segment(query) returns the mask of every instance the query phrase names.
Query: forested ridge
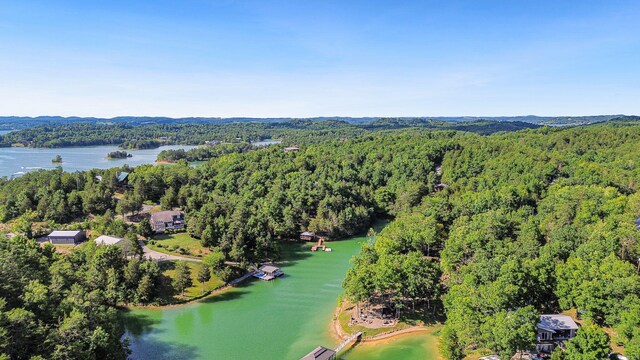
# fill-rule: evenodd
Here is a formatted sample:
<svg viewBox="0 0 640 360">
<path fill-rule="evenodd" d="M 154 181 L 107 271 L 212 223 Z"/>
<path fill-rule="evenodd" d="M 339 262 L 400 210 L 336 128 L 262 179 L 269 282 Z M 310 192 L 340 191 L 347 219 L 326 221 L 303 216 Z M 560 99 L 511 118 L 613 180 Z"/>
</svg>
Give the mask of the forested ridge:
<svg viewBox="0 0 640 360">
<path fill-rule="evenodd" d="M 630 358 L 640 358 L 640 281 L 634 263 L 640 255 L 639 234 L 634 221 L 640 216 L 639 174 L 640 124 L 626 121 L 563 129 L 546 127 L 485 136 L 461 131 L 433 131 L 411 128 L 357 134 L 341 142 L 337 133 L 324 140 L 305 141 L 298 152 L 283 152 L 280 146 L 221 154 L 196 169 L 181 161 L 173 166 L 142 166 L 129 170 L 129 187 L 117 201 L 113 196 L 117 190 L 116 169 L 69 173 L 58 170 L 31 172 L 17 179 L 0 181 L 0 221 L 25 229 L 38 222 L 73 224 L 84 228 L 111 227 L 111 232 L 128 232 L 116 215 L 139 207 L 143 201 L 158 202 L 166 209 L 178 207 L 186 212 L 187 232 L 230 260 L 245 263 L 278 258 L 280 241 L 295 238 L 302 229 L 320 232 L 334 239 L 365 232 L 377 218 L 390 217 L 395 219 L 357 256 L 344 282 L 346 296 L 356 301 L 378 294 L 385 294 L 401 307 L 419 307 L 426 303 L 444 310 L 447 321 L 441 335 L 444 356 L 455 360 L 474 350 L 483 348 L 505 355 L 530 345 L 535 339 L 535 324 L 538 314 L 574 308 L 595 325 L 580 331 L 598 334 L 604 326 L 616 329 L 616 342 L 623 344 Z M 7 284 L 5 291 L 24 292 L 25 283 Z M 575 346 L 566 356 L 579 356 L 581 350 Z M 22 304 L 7 304 L 3 314 Z M 86 220 L 97 215 L 99 222 Z M 14 263 L 10 255 L 5 264 Z"/>
<path fill-rule="evenodd" d="M 287 118 L 259 118 L 243 117 L 221 118 L 194 117 L 184 118 L 123 116 L 108 118 L 43 116 L 35 117 L 0 116 L 0 130 L 18 130 L 45 125 L 49 126 L 56 125 L 76 124 L 81 123 L 111 125 L 115 124 L 142 125 L 169 124 L 217 124 L 240 123 L 278 123 L 301 119 Z M 584 124 L 607 121 L 624 115 L 599 115 L 597 116 L 514 116 L 492 117 L 454 116 L 450 117 L 421 117 L 417 119 L 453 122 L 462 122 L 482 120 L 498 121 L 502 122 L 509 121 L 517 121 L 538 124 Z M 368 123 L 380 119 L 380 117 L 313 117 L 300 120 L 318 121 L 335 120 L 356 124 Z M 417 118 L 409 117 L 400 117 L 401 120 L 411 120 Z"/>
<path fill-rule="evenodd" d="M 373 132 L 402 129 L 414 127 L 432 130 L 462 130 L 483 134 L 539 127 L 533 124 L 520 122 L 474 121 L 457 123 L 419 119 L 393 119 L 379 119 L 370 123 L 354 124 L 339 120 L 314 121 L 310 120 L 293 120 L 285 122 L 259 122 L 216 124 L 201 124 L 197 123 L 140 125 L 122 124 L 93 124 L 83 123 L 63 125 L 44 125 L 13 132 L 0 136 L 0 146 L 11 146 L 17 144 L 34 147 L 51 147 L 105 145 L 118 145 L 125 149 L 136 149 L 151 148 L 169 144 L 198 145 L 212 141 L 225 142 L 248 142 L 274 138 L 282 139 L 285 144 L 303 144 L 343 138 L 351 138 Z"/>
</svg>

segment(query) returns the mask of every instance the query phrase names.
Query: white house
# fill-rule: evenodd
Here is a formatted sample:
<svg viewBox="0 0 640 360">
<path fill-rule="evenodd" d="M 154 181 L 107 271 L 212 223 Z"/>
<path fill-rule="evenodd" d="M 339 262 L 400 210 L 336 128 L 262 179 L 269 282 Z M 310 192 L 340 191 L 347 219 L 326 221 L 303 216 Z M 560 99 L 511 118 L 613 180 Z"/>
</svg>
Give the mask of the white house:
<svg viewBox="0 0 640 360">
<path fill-rule="evenodd" d="M 538 352 L 551 353 L 556 346 L 563 346 L 565 341 L 574 338 L 578 329 L 578 325 L 576 323 L 570 316 L 559 314 L 548 314 L 546 315 L 541 315 L 540 320 L 537 324 L 537 342 L 536 349 Z"/>
</svg>

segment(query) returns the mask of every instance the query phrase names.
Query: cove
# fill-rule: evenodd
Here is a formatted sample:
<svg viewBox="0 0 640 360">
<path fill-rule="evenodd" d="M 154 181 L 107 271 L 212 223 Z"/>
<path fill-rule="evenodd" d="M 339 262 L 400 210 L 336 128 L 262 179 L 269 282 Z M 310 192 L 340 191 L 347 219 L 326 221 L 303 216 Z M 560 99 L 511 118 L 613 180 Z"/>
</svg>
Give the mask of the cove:
<svg viewBox="0 0 640 360">
<path fill-rule="evenodd" d="M 338 342 L 331 334 L 332 317 L 337 304 L 337 298 L 342 292 L 341 283 L 350 264 L 349 259 L 358 252 L 366 237 L 357 237 L 346 240 L 330 242 L 333 252 L 310 252 L 309 245 L 297 244 L 283 244 L 283 257 L 285 261 L 280 265 L 286 275 L 271 282 L 253 280 L 202 301 L 187 305 L 172 308 L 135 310 L 122 314 L 127 334 L 131 345 L 133 359 L 298 359 L 319 345 L 334 347 Z M 403 337 L 397 343 L 390 340 L 379 344 L 360 344 L 341 358 L 351 360 L 375 358 L 418 359 L 431 359 L 431 350 L 423 345 L 425 339 L 423 335 Z M 373 357 L 380 353 L 385 357 Z"/>
</svg>

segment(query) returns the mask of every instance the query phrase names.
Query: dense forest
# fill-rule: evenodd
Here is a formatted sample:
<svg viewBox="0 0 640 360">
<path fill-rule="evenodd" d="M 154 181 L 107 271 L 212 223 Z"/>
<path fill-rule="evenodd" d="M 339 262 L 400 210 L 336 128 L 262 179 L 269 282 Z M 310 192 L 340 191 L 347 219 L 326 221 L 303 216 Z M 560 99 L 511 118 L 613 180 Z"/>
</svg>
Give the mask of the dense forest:
<svg viewBox="0 0 640 360">
<path fill-rule="evenodd" d="M 0 346 L 0 359 L 125 359 L 129 351 L 121 339 L 124 332 L 119 320 L 116 305 L 124 303 L 147 303 L 153 301 L 160 283 L 160 269 L 156 262 L 142 260 L 138 258 L 126 259 L 118 247 L 103 246 L 97 247 L 92 241 L 67 255 L 58 254 L 49 243 L 43 247 L 24 236 L 19 235 L 9 239 L 0 237 Z"/>
<path fill-rule="evenodd" d="M 383 130 L 343 125 L 355 133 L 342 142 L 342 130 L 326 130 L 328 137 L 299 128 L 300 139 L 318 137 L 313 141 L 299 141 L 300 151 L 284 152 L 280 146 L 217 153 L 211 160 L 195 168 L 180 160 L 173 166 L 141 166 L 130 170 L 128 187 L 118 199 L 117 169 L 70 173 L 59 170 L 31 172 L 15 180 L 0 180 L 0 222 L 25 225 L 24 237 L 31 237 L 32 223 L 80 224 L 84 228 L 111 226 L 113 231 L 126 232 L 114 215 L 137 210 L 144 201 L 158 203 L 165 209 L 179 207 L 186 212 L 187 232 L 230 260 L 245 263 L 278 258 L 280 241 L 296 237 L 301 230 L 311 230 L 335 239 L 367 231 L 377 218 L 394 219 L 354 260 L 344 282 L 346 296 L 355 301 L 382 294 L 403 307 L 433 305 L 445 311 L 446 325 L 441 333 L 442 353 L 449 359 L 459 359 L 475 349 L 488 349 L 505 356 L 534 343 L 537 314 L 575 308 L 591 324 L 580 329 L 578 339 L 607 337 L 602 328 L 615 329 L 614 341 L 624 345 L 629 358 L 640 359 L 640 280 L 635 265 L 640 253 L 640 235 L 635 222 L 640 215 L 639 168 L 640 123 L 621 121 L 571 128 L 541 128 L 484 135 L 452 130 L 433 131 L 413 126 L 393 128 L 393 119 L 369 125 Z M 12 299 L 25 299 L 27 282 L 8 286 Z M 577 340 L 566 352 L 567 359 L 585 358 Z M 5 305 L 4 314 L 18 308 L 33 312 L 22 301 Z M 49 263 L 42 270 L 41 284 L 51 285 Z M 190 128 L 174 135 L 211 140 L 208 134 L 189 135 Z M 55 262 L 46 249 L 34 250 L 46 262 Z M 2 266 L 21 268 L 7 254 Z M 71 316 L 72 308 L 60 308 L 65 316 Z M 188 159 L 186 153 L 169 160 Z M 80 266 L 77 273 L 90 272 Z M 27 248 L 33 244 L 22 240 Z"/>
<path fill-rule="evenodd" d="M 441 340 L 443 354 L 449 359 L 459 359 L 475 349 L 488 349 L 508 359 L 519 349 L 531 348 L 535 342 L 535 325 L 539 314 L 577 308 L 582 318 L 594 324 L 581 328 L 575 341 L 565 353 L 559 352 L 553 357 L 572 359 L 602 359 L 577 346 L 581 338 L 594 348 L 594 339 L 609 337 L 600 327 L 613 327 L 615 343 L 625 345 L 628 358 L 640 360 L 640 277 L 635 266 L 640 253 L 640 237 L 635 221 L 640 215 L 640 197 L 638 193 L 638 164 L 640 133 L 639 124 L 611 123 L 611 124 L 560 130 L 550 128 L 486 137 L 468 137 L 457 143 L 455 149 L 446 153 L 442 162 L 442 182 L 447 185 L 444 190 L 418 200 L 418 204 L 397 214 L 396 220 L 379 234 L 375 243 L 366 245 L 346 277 L 344 284 L 347 295 L 356 302 L 382 293 L 401 305 L 441 300 L 447 317 Z M 606 340 L 597 354 L 608 354 L 609 346 Z"/>
<path fill-rule="evenodd" d="M 478 121 L 456 123 L 419 119 L 379 119 L 370 123 L 352 124 L 345 121 L 331 120 L 322 121 L 300 120 L 272 123 L 261 122 L 217 124 L 164 124 L 137 126 L 129 124 L 88 124 L 84 123 L 64 125 L 46 125 L 13 132 L 0 136 L 0 146 L 62 147 L 67 146 L 117 145 L 124 149 L 148 149 L 171 144 L 198 145 L 210 142 L 250 142 L 273 138 L 282 139 L 285 144 L 304 144 L 342 138 L 351 138 L 374 132 L 410 128 L 414 127 L 432 130 L 461 130 L 483 134 L 539 127 L 530 123 L 516 122 Z"/>
</svg>

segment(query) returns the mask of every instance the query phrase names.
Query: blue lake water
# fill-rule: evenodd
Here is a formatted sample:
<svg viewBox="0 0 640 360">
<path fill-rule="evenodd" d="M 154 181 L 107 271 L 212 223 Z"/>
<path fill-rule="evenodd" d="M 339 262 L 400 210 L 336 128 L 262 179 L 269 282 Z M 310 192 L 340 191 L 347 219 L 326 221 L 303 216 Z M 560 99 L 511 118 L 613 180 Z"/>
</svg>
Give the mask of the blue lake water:
<svg viewBox="0 0 640 360">
<path fill-rule="evenodd" d="M 88 170 L 94 168 L 104 169 L 126 165 L 135 166 L 154 163 L 159 152 L 163 150 L 178 149 L 190 149 L 196 146 L 175 145 L 173 146 L 163 146 L 155 149 L 135 150 L 126 150 L 133 156 L 126 159 L 117 159 L 111 160 L 107 159 L 107 153 L 118 150 L 117 146 L 68 147 L 64 148 L 22 148 L 18 147 L 0 148 L 0 177 L 7 177 L 18 176 L 26 172 L 41 169 L 53 169 L 57 166 L 50 161 L 57 155 L 61 155 L 63 162 L 60 166 L 65 170 L 70 172 Z"/>
</svg>

